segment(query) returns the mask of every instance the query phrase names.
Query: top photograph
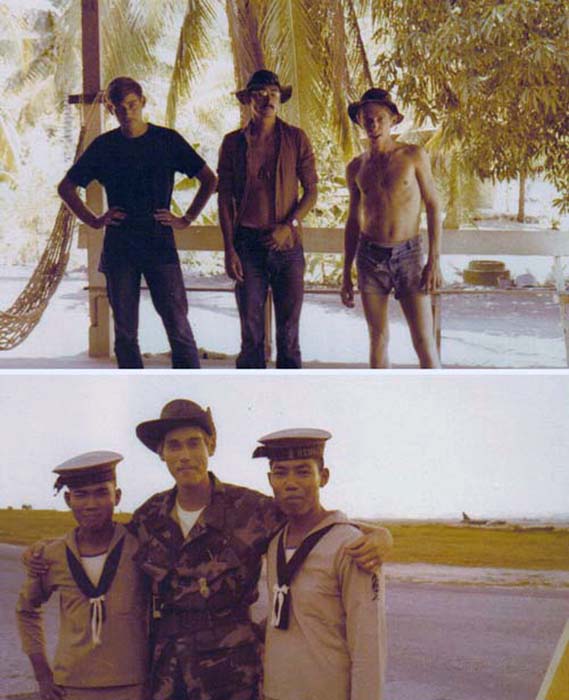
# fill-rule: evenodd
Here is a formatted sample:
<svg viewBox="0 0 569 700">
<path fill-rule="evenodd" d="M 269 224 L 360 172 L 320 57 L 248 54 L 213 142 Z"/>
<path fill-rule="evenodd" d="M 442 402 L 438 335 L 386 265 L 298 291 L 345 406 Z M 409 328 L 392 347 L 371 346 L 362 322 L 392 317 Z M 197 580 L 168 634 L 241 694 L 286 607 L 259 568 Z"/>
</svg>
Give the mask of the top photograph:
<svg viewBox="0 0 569 700">
<path fill-rule="evenodd" d="M 569 24 L 563 0 L 441 0 L 199 0 L 2 0 L 0 7 L 0 293 L 0 369 L 124 370 L 275 369 L 568 369 L 569 358 Z"/>
</svg>

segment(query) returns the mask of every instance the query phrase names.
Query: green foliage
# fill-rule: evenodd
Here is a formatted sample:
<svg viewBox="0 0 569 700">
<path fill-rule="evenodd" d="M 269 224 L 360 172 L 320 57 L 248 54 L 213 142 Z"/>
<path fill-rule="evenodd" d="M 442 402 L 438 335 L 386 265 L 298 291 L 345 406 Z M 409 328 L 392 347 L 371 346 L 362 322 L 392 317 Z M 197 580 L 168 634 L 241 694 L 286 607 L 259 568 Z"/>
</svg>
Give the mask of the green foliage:
<svg viewBox="0 0 569 700">
<path fill-rule="evenodd" d="M 74 528 L 76 524 L 70 511 L 42 510 L 25 510 L 23 505 L 21 510 L 12 509 L 0 510 L 0 541 L 12 544 L 29 544 L 44 539 L 51 539 L 62 535 Z M 116 519 L 122 522 L 130 521 L 130 515 L 119 514 Z"/>
<path fill-rule="evenodd" d="M 350 0 L 273 0 L 269 3 L 263 0 L 227 0 L 225 4 L 231 42 L 236 87 L 242 87 L 251 73 L 258 68 L 267 67 L 277 72 L 282 82 L 293 84 L 293 97 L 283 109 L 283 117 L 305 129 L 315 143 L 319 145 L 327 140 L 331 134 L 346 160 L 352 156 L 354 131 L 346 111 L 347 100 L 352 98 L 371 83 L 371 70 L 360 26 L 361 3 Z M 242 109 L 242 122 L 247 118 L 247 111 Z"/>
<path fill-rule="evenodd" d="M 341 256 L 333 254 L 317 253 L 311 253 L 306 255 L 306 262 L 305 277 L 308 284 L 310 283 L 325 287 L 338 288 L 341 286 L 343 270 L 343 262 Z"/>
<path fill-rule="evenodd" d="M 402 563 L 423 563 L 462 566 L 507 568 L 537 570 L 569 570 L 567 551 L 569 544 L 569 529 L 546 532 L 516 531 L 512 529 L 466 528 L 434 523 L 424 524 L 410 522 L 406 523 L 380 523 L 390 529 L 394 537 L 395 545 L 389 560 Z M 30 544 L 36 541 L 60 536 L 74 527 L 75 523 L 70 512 L 65 511 L 0 509 L 0 542 L 16 544 Z M 130 521 L 130 514 L 122 513 L 115 517 L 122 523 Z"/>
<path fill-rule="evenodd" d="M 502 180 L 515 178 L 521 173 L 533 174 L 541 172 L 562 194 L 556 205 L 569 212 L 569 24 L 564 0 L 509 0 L 447 1 L 375 0 L 376 39 L 383 45 L 377 60 L 378 77 L 387 88 L 396 88 L 399 100 L 413 109 L 417 124 L 431 123 L 440 127 L 444 145 L 458 147 L 465 161 L 479 176 Z"/>
<path fill-rule="evenodd" d="M 212 29 L 215 19 L 215 12 L 212 1 L 204 0 L 188 0 L 185 14 L 179 36 L 178 44 L 168 97 L 166 115 L 166 122 L 170 127 L 175 124 L 179 98 L 189 97 L 191 88 L 201 73 L 204 58 L 209 57 L 212 51 L 212 43 L 211 39 Z"/>
<path fill-rule="evenodd" d="M 459 566 L 504 568 L 538 570 L 569 570 L 569 559 L 566 554 L 569 543 L 569 529 L 541 532 L 510 529 L 460 527 L 438 524 L 386 524 L 391 529 L 395 544 L 390 560 L 405 563 L 423 562 L 427 563 Z"/>
</svg>

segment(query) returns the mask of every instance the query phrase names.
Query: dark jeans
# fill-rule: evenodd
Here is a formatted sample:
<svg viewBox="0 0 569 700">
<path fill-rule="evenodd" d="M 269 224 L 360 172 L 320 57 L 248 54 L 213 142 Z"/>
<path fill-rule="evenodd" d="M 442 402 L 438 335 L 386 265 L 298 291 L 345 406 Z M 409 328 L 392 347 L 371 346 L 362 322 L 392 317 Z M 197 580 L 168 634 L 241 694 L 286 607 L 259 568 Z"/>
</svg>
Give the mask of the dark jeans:
<svg viewBox="0 0 569 700">
<path fill-rule="evenodd" d="M 245 282 L 236 284 L 235 290 L 241 325 L 241 351 L 237 358 L 236 367 L 240 369 L 249 368 L 265 368 L 265 320 L 264 309 L 269 286 L 272 290 L 275 310 L 277 354 L 277 368 L 286 369 L 301 368 L 301 355 L 299 341 L 299 325 L 304 289 L 304 252 L 300 244 L 289 250 L 277 251 L 269 251 L 258 240 L 262 233 L 256 230 L 242 228 L 237 231 L 235 239 L 235 247 L 242 264 Z"/>
<path fill-rule="evenodd" d="M 109 302 L 113 311 L 115 338 L 115 352 L 119 368 L 135 369 L 144 367 L 138 341 L 139 308 L 141 275 L 145 277 L 154 307 L 161 318 L 172 350 L 172 367 L 177 368 L 200 368 L 199 355 L 193 334 L 187 318 L 188 306 L 181 269 L 179 263 L 142 266 L 126 261 L 121 261 L 105 269 Z"/>
</svg>

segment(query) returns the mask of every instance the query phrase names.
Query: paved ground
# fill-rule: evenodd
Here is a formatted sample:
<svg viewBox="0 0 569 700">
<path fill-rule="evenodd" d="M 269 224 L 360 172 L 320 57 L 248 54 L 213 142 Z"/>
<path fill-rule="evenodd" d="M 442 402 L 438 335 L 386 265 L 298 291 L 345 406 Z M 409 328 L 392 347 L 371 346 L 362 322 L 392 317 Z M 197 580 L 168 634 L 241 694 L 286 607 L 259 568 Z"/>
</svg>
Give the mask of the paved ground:
<svg viewBox="0 0 569 700">
<path fill-rule="evenodd" d="M 389 667 L 386 700 L 534 700 L 565 621 L 569 616 L 569 601 L 566 589 L 453 585 L 403 582 L 395 580 L 388 584 Z M 21 577 L 19 560 L 21 548 L 0 544 L 0 593 L 4 602 L 5 613 L 0 631 L 0 698 L 32 698 L 34 686 L 27 661 L 18 648 L 12 613 Z M 47 609 L 46 626 L 51 641 L 56 630 L 55 605 Z"/>
</svg>

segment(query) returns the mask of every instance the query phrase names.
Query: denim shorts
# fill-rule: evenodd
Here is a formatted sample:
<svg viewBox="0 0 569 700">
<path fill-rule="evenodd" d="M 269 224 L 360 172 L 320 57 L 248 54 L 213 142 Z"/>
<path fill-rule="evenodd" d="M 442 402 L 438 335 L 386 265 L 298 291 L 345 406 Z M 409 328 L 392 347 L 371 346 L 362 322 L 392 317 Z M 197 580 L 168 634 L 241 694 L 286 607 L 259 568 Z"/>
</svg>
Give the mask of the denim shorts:
<svg viewBox="0 0 569 700">
<path fill-rule="evenodd" d="M 359 240 L 356 261 L 358 276 L 358 286 L 361 293 L 387 295 L 394 289 L 396 299 L 418 293 L 422 291 L 421 281 L 424 264 L 423 246 L 421 235 L 391 247 L 385 247 L 376 243 L 368 237 L 362 234 Z"/>
</svg>

